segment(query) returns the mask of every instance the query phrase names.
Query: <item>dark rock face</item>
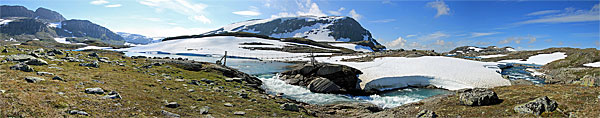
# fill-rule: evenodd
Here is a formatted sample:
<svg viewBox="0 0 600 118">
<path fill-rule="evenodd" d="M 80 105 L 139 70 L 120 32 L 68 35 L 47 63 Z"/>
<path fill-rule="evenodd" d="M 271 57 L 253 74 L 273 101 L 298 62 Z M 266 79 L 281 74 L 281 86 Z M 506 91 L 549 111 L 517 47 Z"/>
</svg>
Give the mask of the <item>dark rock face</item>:
<svg viewBox="0 0 600 118">
<path fill-rule="evenodd" d="M 3 5 L 1 6 L 0 7 L 0 16 L 1 18 L 12 17 L 33 17 L 35 15 L 33 11 L 29 10 L 23 6 L 13 6 Z"/>
<path fill-rule="evenodd" d="M 0 31 L 3 33 L 5 33 L 11 35 L 19 35 L 23 34 L 34 35 L 39 32 L 49 32 L 54 31 L 47 27 L 47 26 L 45 23 L 35 19 L 20 19 L 8 23 L 7 25 L 2 25 L 2 27 L 0 27 Z M 57 34 L 52 34 L 55 35 Z"/>
<path fill-rule="evenodd" d="M 344 91 L 343 89 L 331 81 L 325 78 L 323 78 L 319 77 L 319 78 L 312 80 L 308 86 L 308 89 L 313 92 L 322 93 L 335 93 Z"/>
<path fill-rule="evenodd" d="M 341 93 L 358 94 L 362 94 L 363 92 L 358 86 L 359 80 L 356 75 L 363 73 L 358 70 L 347 66 L 342 65 L 330 64 L 299 64 L 295 69 L 287 71 L 282 73 L 281 79 L 292 85 L 307 86 L 310 90 L 314 92 L 325 93 Z"/>
<path fill-rule="evenodd" d="M 528 113 L 536 115 L 540 115 L 545 112 L 551 112 L 557 109 L 558 107 L 558 106 L 557 102 L 550 99 L 546 96 L 544 96 L 536 99 L 525 104 L 519 105 L 515 107 L 514 108 L 515 112 L 522 113 Z"/>
<path fill-rule="evenodd" d="M 488 89 L 482 88 L 474 88 L 472 89 L 462 89 L 458 91 L 460 103 L 464 105 L 471 106 L 481 106 L 493 104 L 501 102 L 497 95 L 494 91 Z"/>
<path fill-rule="evenodd" d="M 36 8 L 35 14 L 36 18 L 41 19 L 45 19 L 49 21 L 47 22 L 60 22 L 66 20 L 61 14 L 55 11 L 50 10 L 45 8 L 41 8 L 41 7 L 37 9 Z"/>
<path fill-rule="evenodd" d="M 57 30 L 57 34 L 60 36 L 67 37 L 86 37 L 86 36 L 103 40 L 110 40 L 123 41 L 124 39 L 119 35 L 102 26 L 93 23 L 87 20 L 67 20 L 61 22 L 61 29 L 63 30 Z M 63 31 L 66 30 L 68 31 Z"/>
</svg>

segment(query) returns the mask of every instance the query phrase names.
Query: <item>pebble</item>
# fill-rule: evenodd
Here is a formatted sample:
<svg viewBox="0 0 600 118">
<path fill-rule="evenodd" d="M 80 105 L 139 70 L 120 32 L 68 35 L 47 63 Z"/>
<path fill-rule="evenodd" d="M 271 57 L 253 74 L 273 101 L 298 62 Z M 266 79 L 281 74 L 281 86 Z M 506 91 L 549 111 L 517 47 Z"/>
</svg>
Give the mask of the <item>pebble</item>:
<svg viewBox="0 0 600 118">
<path fill-rule="evenodd" d="M 167 104 L 166 107 L 172 108 L 176 108 L 180 106 L 177 102 L 171 102 Z"/>
<path fill-rule="evenodd" d="M 245 112 L 243 111 L 238 111 L 234 112 L 234 115 L 241 115 L 241 116 L 245 115 Z"/>
<path fill-rule="evenodd" d="M 70 109 L 69 114 L 74 115 L 80 115 L 89 116 L 89 114 L 87 112 L 78 110 L 71 110 Z"/>
<path fill-rule="evenodd" d="M 209 111 L 207 110 L 209 109 L 203 108 L 201 109 L 200 110 L 200 114 L 208 114 Z"/>
</svg>

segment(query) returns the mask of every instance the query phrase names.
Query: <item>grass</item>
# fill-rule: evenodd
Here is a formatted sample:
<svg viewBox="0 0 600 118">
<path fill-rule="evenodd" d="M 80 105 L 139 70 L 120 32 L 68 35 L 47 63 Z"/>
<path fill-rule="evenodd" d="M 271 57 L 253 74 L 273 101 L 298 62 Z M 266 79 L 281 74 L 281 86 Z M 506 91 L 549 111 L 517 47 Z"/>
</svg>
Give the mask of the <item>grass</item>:
<svg viewBox="0 0 600 118">
<path fill-rule="evenodd" d="M 458 96 L 454 95 L 440 98 L 427 102 L 419 102 L 401 106 L 384 112 L 394 112 L 401 117 L 413 117 L 421 110 L 425 109 L 432 110 L 441 117 L 523 117 L 537 117 L 531 114 L 521 114 L 514 112 L 513 108 L 518 105 L 523 104 L 540 97 L 544 96 L 548 96 L 550 99 L 558 102 L 558 110 L 551 112 L 546 112 L 541 115 L 543 117 L 567 117 L 571 114 L 578 117 L 595 117 L 600 116 L 600 104 L 598 96 L 600 93 L 600 87 L 584 87 L 573 85 L 546 85 L 542 87 L 530 85 L 518 85 L 514 86 L 507 86 L 492 88 L 498 95 L 499 98 L 503 100 L 503 102 L 498 104 L 486 106 L 469 106 L 459 105 Z"/>
<path fill-rule="evenodd" d="M 125 66 L 107 63 L 100 63 L 100 68 L 93 68 L 78 66 L 79 62 L 58 62 L 44 59 L 52 65 L 42 66 L 31 66 L 38 72 L 49 72 L 64 78 L 67 82 L 52 80 L 50 76 L 44 77 L 36 75 L 35 72 L 25 72 L 8 69 L 16 62 L 0 63 L 0 90 L 6 90 L 6 93 L 0 93 L 0 117 L 74 117 L 66 113 L 69 110 L 83 110 L 90 114 L 90 117 L 165 117 L 159 111 L 164 110 L 178 114 L 184 117 L 201 117 L 199 110 L 205 106 L 210 107 L 209 113 L 215 117 L 231 117 L 235 111 L 246 111 L 246 117 L 263 116 L 271 116 L 276 113 L 278 117 L 309 117 L 303 112 L 294 112 L 281 110 L 278 102 L 285 102 L 289 100 L 280 98 L 269 98 L 258 90 L 246 86 L 242 83 L 232 82 L 225 82 L 221 73 L 212 70 L 192 71 L 177 68 L 173 65 L 154 66 L 148 69 L 140 67 L 153 63 L 144 59 L 121 58 L 121 53 L 106 51 L 98 52 L 101 57 L 107 57 L 111 60 L 126 61 Z M 85 88 L 92 88 L 99 87 L 109 91 L 118 91 L 124 99 L 101 99 L 102 95 L 88 94 L 84 93 Z M 191 80 L 199 80 L 203 78 L 216 81 L 217 85 L 213 86 L 201 86 L 186 84 Z M 23 78 L 28 76 L 42 77 L 47 80 L 39 83 L 27 83 Z M 176 108 L 165 108 L 165 101 L 178 103 L 182 106 Z M 87 57 L 88 52 L 69 52 L 75 55 L 82 54 L 79 59 L 95 60 Z M 245 91 L 251 95 L 249 99 L 239 98 L 237 92 Z M 2 53 L 0 55 L 6 55 L 20 53 L 14 49 L 9 49 L 10 53 L 6 54 Z M 223 92 L 215 92 L 216 86 L 224 86 Z M 35 49 L 40 48 L 33 46 L 19 46 L 20 48 Z M 232 103 L 236 107 L 225 107 L 223 103 Z M 184 78 L 186 82 L 176 82 L 175 78 Z M 49 67 L 60 67 L 64 70 L 48 68 Z M 188 89 L 194 89 L 196 92 L 188 92 Z M 195 101 L 200 98 L 206 101 Z M 63 91 L 64 95 L 56 94 Z M 64 54 L 55 58 L 62 58 Z M 249 101 L 253 98 L 257 101 Z"/>
</svg>

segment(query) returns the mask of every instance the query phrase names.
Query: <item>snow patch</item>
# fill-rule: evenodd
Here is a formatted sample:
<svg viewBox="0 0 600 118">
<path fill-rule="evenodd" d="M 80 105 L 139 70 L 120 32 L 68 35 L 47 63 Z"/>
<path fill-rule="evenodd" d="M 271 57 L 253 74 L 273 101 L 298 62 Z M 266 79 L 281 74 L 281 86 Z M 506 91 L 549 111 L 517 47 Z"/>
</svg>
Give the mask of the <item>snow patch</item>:
<svg viewBox="0 0 600 118">
<path fill-rule="evenodd" d="M 339 47 L 350 49 L 356 51 L 369 52 L 373 52 L 373 50 L 369 47 L 355 44 L 349 43 L 331 43 L 330 45 L 334 46 Z"/>
<path fill-rule="evenodd" d="M 600 62 L 593 62 L 595 63 L 590 63 L 584 64 L 584 66 L 593 67 L 600 67 Z"/>
<path fill-rule="evenodd" d="M 426 56 L 424 57 L 413 58 L 399 57 L 390 57 L 378 58 L 370 62 L 341 62 L 336 60 L 324 58 L 319 58 L 319 61 L 350 66 L 364 72 L 358 77 L 361 81 L 360 86 L 363 90 L 374 89 L 399 88 L 416 85 L 432 85 L 451 90 L 456 90 L 466 88 L 472 88 L 476 87 L 487 88 L 499 86 L 505 86 L 510 85 L 509 81 L 501 77 L 500 70 L 497 66 L 498 63 L 490 62 L 481 62 L 450 57 L 432 56 Z"/>
<path fill-rule="evenodd" d="M 544 65 L 550 63 L 550 62 L 566 58 L 567 57 L 566 53 L 562 52 L 554 52 L 556 53 L 546 54 L 541 54 L 529 57 L 526 61 L 523 61 L 519 59 L 508 60 L 504 60 L 498 61 L 501 63 L 516 63 L 527 64 L 531 64 Z"/>
<path fill-rule="evenodd" d="M 492 58 L 499 57 L 508 56 L 504 54 L 498 54 L 496 55 L 488 55 L 478 56 L 476 57 L 483 58 Z"/>
<path fill-rule="evenodd" d="M 474 47 L 468 47 L 468 49 L 471 49 L 477 52 L 482 51 L 480 50 L 484 50 L 482 48 Z"/>
</svg>

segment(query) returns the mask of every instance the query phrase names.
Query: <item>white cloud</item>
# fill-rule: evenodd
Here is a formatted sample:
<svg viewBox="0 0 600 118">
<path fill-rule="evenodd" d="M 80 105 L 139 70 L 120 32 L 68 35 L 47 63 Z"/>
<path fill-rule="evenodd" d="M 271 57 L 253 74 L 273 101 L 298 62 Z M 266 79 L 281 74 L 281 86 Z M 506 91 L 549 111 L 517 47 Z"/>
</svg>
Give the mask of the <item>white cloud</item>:
<svg viewBox="0 0 600 118">
<path fill-rule="evenodd" d="M 204 23 L 205 24 L 210 24 L 212 21 L 205 16 L 206 12 L 204 11 L 208 6 L 204 4 L 200 3 L 195 3 L 189 2 L 186 0 L 143 0 L 138 3 L 157 9 L 155 10 L 157 11 L 170 10 L 180 14 L 188 16 L 188 19 Z"/>
<path fill-rule="evenodd" d="M 449 15 L 450 8 L 446 5 L 444 1 L 435 1 L 431 2 L 428 2 L 427 5 L 428 7 L 435 8 L 437 10 L 437 14 L 435 16 L 436 18 L 442 15 Z"/>
<path fill-rule="evenodd" d="M 433 44 L 438 45 L 445 45 L 445 41 L 443 40 L 435 40 L 437 41 Z"/>
<path fill-rule="evenodd" d="M 139 18 L 141 19 L 149 21 L 159 22 L 163 20 L 159 18 L 147 17 L 143 17 L 145 18 Z"/>
<path fill-rule="evenodd" d="M 523 24 L 545 23 L 562 23 L 579 22 L 600 21 L 600 4 L 596 4 L 589 10 L 577 10 L 574 8 L 566 8 L 560 14 L 543 16 L 543 17 L 535 19 L 520 22 L 516 23 L 514 23 L 518 25 Z"/>
<path fill-rule="evenodd" d="M 353 8 L 349 13 L 350 17 L 355 18 L 353 19 L 360 20 L 362 17 L 363 16 L 357 13 L 356 12 Z"/>
<path fill-rule="evenodd" d="M 500 33 L 501 32 L 472 32 L 470 38 L 474 38 L 484 36 L 492 35 Z"/>
<path fill-rule="evenodd" d="M 398 37 L 396 40 L 389 42 L 385 44 L 387 46 L 385 47 L 392 48 L 401 48 L 405 46 L 406 42 L 407 41 L 402 38 L 402 37 Z"/>
<path fill-rule="evenodd" d="M 338 15 L 338 16 L 342 14 L 341 12 L 346 9 L 343 7 L 340 8 L 336 11 L 327 11 L 331 14 L 334 15 Z"/>
<path fill-rule="evenodd" d="M 406 38 L 409 38 L 417 36 L 416 34 L 411 34 L 413 35 L 407 35 Z"/>
<path fill-rule="evenodd" d="M 110 3 L 108 1 L 104 0 L 93 0 L 95 1 L 91 1 L 90 4 L 96 5 L 100 5 Z"/>
<path fill-rule="evenodd" d="M 238 15 L 247 16 L 256 16 L 261 15 L 261 14 L 258 9 L 258 8 L 254 6 L 250 6 L 250 10 L 240 11 L 231 12 Z"/>
<path fill-rule="evenodd" d="M 113 8 L 116 7 L 121 7 L 123 5 L 119 4 L 114 4 L 110 5 L 106 5 L 105 7 Z"/>
<path fill-rule="evenodd" d="M 533 43 L 537 41 L 537 38 L 536 37 L 530 36 L 530 38 L 529 43 Z"/>
<path fill-rule="evenodd" d="M 386 23 L 396 21 L 396 19 L 383 19 L 379 20 L 370 21 L 368 22 L 379 23 Z M 408 36 L 407 38 L 409 38 Z"/>
<path fill-rule="evenodd" d="M 527 14 L 527 16 L 543 15 L 548 14 L 557 13 L 561 11 L 559 10 L 545 10 L 541 11 L 534 12 Z"/>
<path fill-rule="evenodd" d="M 301 10 L 297 12 L 297 15 L 302 16 L 328 16 L 322 12 L 317 4 L 313 2 L 310 1 L 312 0 L 305 0 L 307 1 L 303 4 L 299 2 L 297 2 L 297 4 Z"/>
<path fill-rule="evenodd" d="M 514 41 L 515 44 L 520 44 L 521 42 L 522 39 L 523 41 L 523 37 L 509 37 L 504 40 L 499 41 L 498 44 L 507 44 Z"/>
<path fill-rule="evenodd" d="M 447 38 L 451 36 L 448 34 L 446 34 L 440 31 L 437 31 L 437 32 L 427 35 L 419 37 L 418 40 L 425 41 L 436 40 L 444 38 Z"/>
<path fill-rule="evenodd" d="M 271 18 L 275 18 L 286 17 L 290 17 L 297 16 L 295 14 L 286 12 L 280 12 L 280 13 L 273 15 L 271 15 Z"/>
</svg>

